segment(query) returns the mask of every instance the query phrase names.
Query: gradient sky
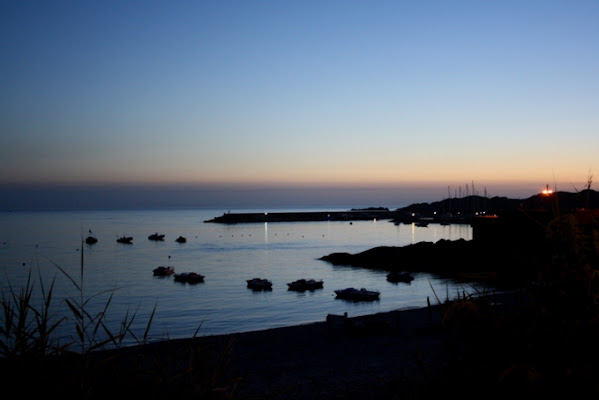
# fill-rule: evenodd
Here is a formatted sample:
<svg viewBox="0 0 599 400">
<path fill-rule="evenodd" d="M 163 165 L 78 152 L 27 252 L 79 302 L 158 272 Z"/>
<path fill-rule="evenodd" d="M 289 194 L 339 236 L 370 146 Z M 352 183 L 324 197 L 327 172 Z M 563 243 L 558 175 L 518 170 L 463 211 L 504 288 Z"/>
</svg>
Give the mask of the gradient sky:
<svg viewBox="0 0 599 400">
<path fill-rule="evenodd" d="M 156 186 L 233 189 L 246 188 L 306 188 L 343 191 L 352 188 L 369 191 L 424 188 L 438 199 L 471 182 L 495 195 L 531 196 L 547 183 L 562 189 L 582 188 L 597 167 L 599 142 L 599 1 L 326 1 L 34 1 L 0 1 L 0 184 L 14 189 L 20 185 L 119 187 Z"/>
</svg>

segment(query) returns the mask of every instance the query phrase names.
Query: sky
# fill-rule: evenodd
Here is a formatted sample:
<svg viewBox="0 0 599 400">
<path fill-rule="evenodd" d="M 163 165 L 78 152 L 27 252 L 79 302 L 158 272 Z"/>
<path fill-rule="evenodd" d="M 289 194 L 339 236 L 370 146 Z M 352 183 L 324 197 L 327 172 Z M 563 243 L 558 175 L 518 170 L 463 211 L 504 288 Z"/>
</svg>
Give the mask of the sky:
<svg viewBox="0 0 599 400">
<path fill-rule="evenodd" d="M 413 201 L 434 201 L 461 193 L 527 198 L 548 185 L 567 191 L 584 188 L 599 166 L 599 1 L 462 1 L 352 1 L 250 1 L 64 1 L 3 1 L 0 9 L 0 209 L 50 207 L 143 206 L 151 199 L 173 206 L 326 206 L 330 205 L 401 206 Z"/>
</svg>

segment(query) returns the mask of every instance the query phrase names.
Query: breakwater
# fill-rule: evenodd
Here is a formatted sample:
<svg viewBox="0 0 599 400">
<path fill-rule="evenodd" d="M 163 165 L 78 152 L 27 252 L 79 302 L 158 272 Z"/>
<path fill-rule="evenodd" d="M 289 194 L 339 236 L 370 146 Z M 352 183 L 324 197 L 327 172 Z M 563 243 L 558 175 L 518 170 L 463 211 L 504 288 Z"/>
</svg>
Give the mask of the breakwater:
<svg viewBox="0 0 599 400">
<path fill-rule="evenodd" d="M 306 212 L 273 212 L 251 213 L 226 213 L 221 216 L 204 221 L 208 223 L 222 223 L 226 224 L 247 223 L 280 222 L 301 222 L 324 221 L 348 221 L 369 220 L 378 219 L 383 220 L 387 219 L 389 220 L 393 219 L 397 216 L 397 212 L 384 209 L 368 209 L 366 210 L 330 211 Z"/>
</svg>

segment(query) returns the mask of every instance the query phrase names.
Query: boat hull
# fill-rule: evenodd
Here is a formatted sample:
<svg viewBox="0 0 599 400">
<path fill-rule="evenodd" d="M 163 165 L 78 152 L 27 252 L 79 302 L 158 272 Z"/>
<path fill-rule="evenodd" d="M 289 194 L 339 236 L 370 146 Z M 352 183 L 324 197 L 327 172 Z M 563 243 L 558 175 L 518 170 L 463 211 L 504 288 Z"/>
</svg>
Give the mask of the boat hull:
<svg viewBox="0 0 599 400">
<path fill-rule="evenodd" d="M 374 301 L 379 300 L 380 296 L 380 292 L 376 291 L 372 291 L 364 289 L 359 289 L 350 288 L 342 290 L 335 290 L 337 300 L 340 299 L 354 301 Z"/>
<path fill-rule="evenodd" d="M 253 290 L 271 290 L 272 288 L 272 282 L 269 281 L 265 279 L 255 278 L 253 279 L 247 280 L 247 287 Z"/>
<path fill-rule="evenodd" d="M 174 271 L 174 267 L 168 266 L 160 266 L 156 268 L 153 271 L 154 276 L 166 276 L 174 274 L 175 270 Z"/>
<path fill-rule="evenodd" d="M 294 291 L 310 291 L 323 288 L 323 281 L 308 280 L 300 279 L 302 280 L 295 281 L 287 284 L 289 290 Z"/>
<path fill-rule="evenodd" d="M 190 284 L 204 282 L 204 276 L 200 274 L 196 273 L 183 273 L 179 274 L 175 274 L 174 276 L 174 280 L 179 282 L 186 283 L 192 283 Z"/>
<path fill-rule="evenodd" d="M 391 272 L 386 277 L 387 281 L 394 283 L 409 283 L 414 280 L 414 277 L 412 276 L 408 273 L 401 273 Z"/>
</svg>

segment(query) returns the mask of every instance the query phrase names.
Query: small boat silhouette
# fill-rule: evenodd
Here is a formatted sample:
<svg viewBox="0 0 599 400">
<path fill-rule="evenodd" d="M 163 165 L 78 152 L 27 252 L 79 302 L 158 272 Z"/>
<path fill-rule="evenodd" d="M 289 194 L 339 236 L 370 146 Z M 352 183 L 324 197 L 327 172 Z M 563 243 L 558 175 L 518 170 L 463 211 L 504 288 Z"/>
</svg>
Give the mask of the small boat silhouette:
<svg viewBox="0 0 599 400">
<path fill-rule="evenodd" d="M 204 282 L 204 276 L 198 273 L 194 272 L 185 272 L 183 273 L 174 275 L 174 280 L 179 282 L 186 283 L 197 283 Z"/>
<path fill-rule="evenodd" d="M 252 278 L 254 279 L 247 280 L 247 287 L 252 289 L 255 290 L 271 290 L 272 288 L 272 282 L 266 279 L 256 278 Z"/>
<path fill-rule="evenodd" d="M 117 239 L 118 244 L 119 243 L 128 244 L 132 244 L 133 237 L 129 237 L 123 236 Z"/>
<path fill-rule="evenodd" d="M 160 241 L 164 240 L 165 235 L 163 234 L 154 233 L 154 234 L 149 235 L 148 238 L 149 240 Z"/>
<path fill-rule="evenodd" d="M 336 298 L 354 301 L 371 301 L 378 300 L 381 292 L 375 291 L 367 290 L 363 288 L 359 289 L 351 288 L 347 288 L 342 290 L 335 290 Z"/>
<path fill-rule="evenodd" d="M 300 291 L 313 290 L 323 288 L 323 280 L 305 279 L 300 279 L 287 284 L 289 290 L 296 291 Z"/>
<path fill-rule="evenodd" d="M 155 276 L 165 276 L 173 274 L 175 270 L 174 267 L 170 266 L 159 266 L 153 270 L 154 277 Z"/>
</svg>

